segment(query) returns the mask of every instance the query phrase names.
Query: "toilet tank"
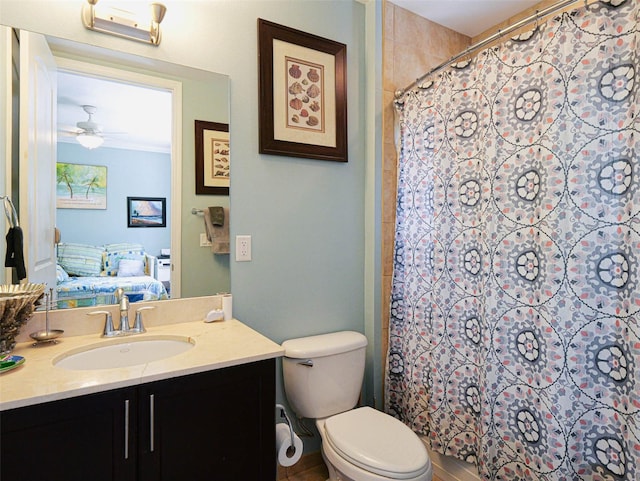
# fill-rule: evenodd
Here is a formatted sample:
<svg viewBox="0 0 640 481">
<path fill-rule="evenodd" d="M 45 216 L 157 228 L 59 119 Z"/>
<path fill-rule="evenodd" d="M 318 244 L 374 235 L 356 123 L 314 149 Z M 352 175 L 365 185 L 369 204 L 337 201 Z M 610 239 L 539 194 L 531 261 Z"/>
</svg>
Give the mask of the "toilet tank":
<svg viewBox="0 0 640 481">
<path fill-rule="evenodd" d="M 284 385 L 287 398 L 291 407 L 298 416 L 313 419 L 323 418 L 352 409 L 358 401 L 363 381 L 365 362 L 366 337 L 358 332 L 348 331 L 331 333 L 288 340 L 281 344 L 284 349 L 283 368 Z"/>
</svg>

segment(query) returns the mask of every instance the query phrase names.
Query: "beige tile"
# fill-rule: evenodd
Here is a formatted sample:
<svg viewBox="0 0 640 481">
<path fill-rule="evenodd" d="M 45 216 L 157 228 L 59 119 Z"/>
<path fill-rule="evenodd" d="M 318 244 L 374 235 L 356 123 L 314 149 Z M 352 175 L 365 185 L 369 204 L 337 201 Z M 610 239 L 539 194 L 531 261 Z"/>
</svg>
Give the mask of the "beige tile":
<svg viewBox="0 0 640 481">
<path fill-rule="evenodd" d="M 384 91 L 383 94 L 383 143 L 393 145 L 395 141 L 395 118 L 394 95 L 394 91 Z"/>
<path fill-rule="evenodd" d="M 393 253 L 395 229 L 393 223 L 387 222 L 382 224 L 382 264 L 383 262 L 382 271 L 383 269 L 382 276 L 391 276 L 393 268 Z"/>
<path fill-rule="evenodd" d="M 278 481 L 326 481 L 329 475 L 320 452 L 315 452 L 304 455 L 295 465 L 286 468 L 278 465 Z"/>
<path fill-rule="evenodd" d="M 397 6 L 396 5 L 394 19 L 394 39 L 397 43 L 406 47 L 411 47 L 420 46 L 421 49 L 431 44 L 432 29 L 438 27 L 436 24 L 407 10 Z"/>
<path fill-rule="evenodd" d="M 390 172 L 382 178 L 382 199 L 383 203 L 382 206 L 382 222 L 391 225 L 384 227 L 389 227 L 394 231 L 395 213 L 396 215 L 397 181 L 396 176 Z M 389 238 L 391 243 L 393 243 L 393 237 Z M 385 236 L 384 241 L 388 240 Z M 390 261 L 390 258 L 385 259 Z"/>
<path fill-rule="evenodd" d="M 393 142 L 385 142 L 383 146 L 383 175 L 390 175 L 396 177 L 397 175 L 397 156 L 396 147 Z"/>
<path fill-rule="evenodd" d="M 396 6 L 391 2 L 384 0 L 383 18 L 384 32 L 383 39 L 394 39 L 394 27 L 393 29 L 394 21 L 394 13 Z"/>
<path fill-rule="evenodd" d="M 386 37 L 383 41 L 383 69 L 382 67 L 383 75 L 383 89 L 385 93 L 388 91 L 392 92 L 395 90 L 393 82 L 394 62 L 394 56 L 395 42 L 391 39 L 386 39 Z"/>
</svg>

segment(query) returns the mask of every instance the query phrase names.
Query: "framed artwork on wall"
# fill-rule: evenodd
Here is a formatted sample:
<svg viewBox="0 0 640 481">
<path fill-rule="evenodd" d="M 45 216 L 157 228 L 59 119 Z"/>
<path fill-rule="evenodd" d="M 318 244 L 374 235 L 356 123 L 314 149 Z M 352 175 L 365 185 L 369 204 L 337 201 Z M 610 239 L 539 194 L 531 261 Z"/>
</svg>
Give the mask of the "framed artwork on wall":
<svg viewBox="0 0 640 481">
<path fill-rule="evenodd" d="M 229 195 L 230 179 L 230 152 L 229 129 L 228 124 L 195 120 L 196 183 L 196 195 Z"/>
<path fill-rule="evenodd" d="M 127 227 L 166 227 L 166 198 L 156 197 L 127 197 Z"/>
<path fill-rule="evenodd" d="M 56 165 L 56 208 L 63 209 L 107 209 L 107 166 L 75 164 L 71 163 L 58 162 Z"/>
<path fill-rule="evenodd" d="M 259 152 L 264 154 L 281 155 L 342 162 L 347 162 L 346 45 L 258 18 L 259 50 Z"/>
</svg>

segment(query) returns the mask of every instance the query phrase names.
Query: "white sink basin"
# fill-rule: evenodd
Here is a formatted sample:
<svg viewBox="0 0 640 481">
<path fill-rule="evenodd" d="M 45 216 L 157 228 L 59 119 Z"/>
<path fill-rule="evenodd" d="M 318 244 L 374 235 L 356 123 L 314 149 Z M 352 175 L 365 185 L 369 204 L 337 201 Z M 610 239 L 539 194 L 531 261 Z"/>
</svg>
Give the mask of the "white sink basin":
<svg viewBox="0 0 640 481">
<path fill-rule="evenodd" d="M 93 370 L 119 368 L 143 364 L 172 357 L 187 351 L 194 347 L 195 342 L 191 338 L 176 336 L 153 336 L 155 337 L 123 338 L 87 346 L 69 351 L 55 358 L 52 363 L 57 367 L 71 370 Z"/>
</svg>

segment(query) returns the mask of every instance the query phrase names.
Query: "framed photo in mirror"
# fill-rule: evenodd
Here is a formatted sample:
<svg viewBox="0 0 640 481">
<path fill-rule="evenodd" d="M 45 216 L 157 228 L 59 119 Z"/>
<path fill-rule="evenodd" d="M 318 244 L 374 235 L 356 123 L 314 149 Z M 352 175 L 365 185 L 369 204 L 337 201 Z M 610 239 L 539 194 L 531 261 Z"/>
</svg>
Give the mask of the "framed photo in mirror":
<svg viewBox="0 0 640 481">
<path fill-rule="evenodd" d="M 347 162 L 346 45 L 258 18 L 259 50 L 259 152 L 265 154 L 280 155 L 343 162 Z"/>
<path fill-rule="evenodd" d="M 127 227 L 166 227 L 166 198 L 156 197 L 127 197 Z"/>
<path fill-rule="evenodd" d="M 229 124 L 195 120 L 196 190 L 196 195 L 229 195 L 230 181 L 230 155 Z"/>
</svg>

